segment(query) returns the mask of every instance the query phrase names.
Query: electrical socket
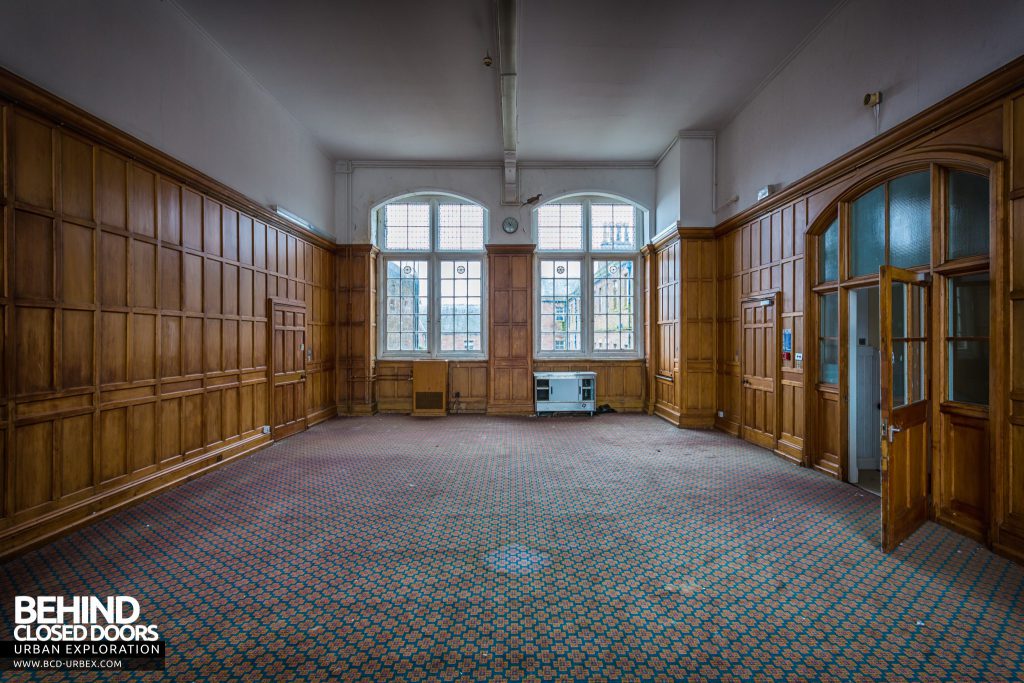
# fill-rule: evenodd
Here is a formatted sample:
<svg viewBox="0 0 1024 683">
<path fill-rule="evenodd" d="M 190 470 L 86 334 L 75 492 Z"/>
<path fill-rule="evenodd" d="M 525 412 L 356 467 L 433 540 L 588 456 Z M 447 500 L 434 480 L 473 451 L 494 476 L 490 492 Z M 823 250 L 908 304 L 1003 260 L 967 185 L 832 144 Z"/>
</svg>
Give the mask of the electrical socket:
<svg viewBox="0 0 1024 683">
<path fill-rule="evenodd" d="M 263 434 L 268 435 L 271 433 L 271 429 L 269 425 L 263 425 L 262 430 Z"/>
<path fill-rule="evenodd" d="M 720 418 L 724 418 L 725 416 L 725 412 L 721 410 L 717 411 L 717 416 Z"/>
</svg>

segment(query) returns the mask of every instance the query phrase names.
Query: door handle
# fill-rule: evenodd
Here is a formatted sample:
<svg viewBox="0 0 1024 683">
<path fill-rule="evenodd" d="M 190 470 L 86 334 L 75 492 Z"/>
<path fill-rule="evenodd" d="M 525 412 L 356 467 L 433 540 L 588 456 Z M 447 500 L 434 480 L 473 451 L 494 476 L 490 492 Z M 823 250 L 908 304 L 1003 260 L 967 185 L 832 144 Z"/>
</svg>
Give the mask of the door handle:
<svg viewBox="0 0 1024 683">
<path fill-rule="evenodd" d="M 902 429 L 896 425 L 890 424 L 888 427 L 888 439 L 889 443 L 893 443 L 894 434 L 902 431 Z"/>
</svg>

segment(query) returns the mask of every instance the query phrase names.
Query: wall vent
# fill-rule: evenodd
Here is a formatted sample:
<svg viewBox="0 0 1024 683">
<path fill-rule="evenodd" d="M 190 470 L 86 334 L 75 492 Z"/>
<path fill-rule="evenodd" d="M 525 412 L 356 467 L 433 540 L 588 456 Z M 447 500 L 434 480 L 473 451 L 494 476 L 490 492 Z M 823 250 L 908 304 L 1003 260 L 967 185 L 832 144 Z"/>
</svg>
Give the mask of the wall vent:
<svg viewBox="0 0 1024 683">
<path fill-rule="evenodd" d="M 444 409 L 444 392 L 428 392 L 416 392 L 414 396 L 414 411 L 431 410 Z"/>
</svg>

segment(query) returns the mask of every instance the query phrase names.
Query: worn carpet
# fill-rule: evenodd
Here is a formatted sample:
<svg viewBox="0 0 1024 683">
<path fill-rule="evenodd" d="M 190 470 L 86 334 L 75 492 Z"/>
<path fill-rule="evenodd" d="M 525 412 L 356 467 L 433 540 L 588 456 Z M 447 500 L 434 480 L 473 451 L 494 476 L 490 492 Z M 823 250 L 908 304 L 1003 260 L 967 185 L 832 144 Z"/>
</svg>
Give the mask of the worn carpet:
<svg viewBox="0 0 1024 683">
<path fill-rule="evenodd" d="M 605 414 L 596 418 L 376 417 L 333 420 L 0 566 L 4 639 L 10 639 L 13 594 L 135 595 L 146 621 L 158 625 L 168 648 L 166 671 L 143 674 L 76 672 L 67 679 L 255 681 L 270 680 L 975 680 L 1024 680 L 1024 569 L 931 522 L 888 557 L 879 552 L 879 499 L 721 433 L 679 430 L 654 417 Z M 61 674 L 3 672 L 12 680 L 57 680 Z"/>
</svg>

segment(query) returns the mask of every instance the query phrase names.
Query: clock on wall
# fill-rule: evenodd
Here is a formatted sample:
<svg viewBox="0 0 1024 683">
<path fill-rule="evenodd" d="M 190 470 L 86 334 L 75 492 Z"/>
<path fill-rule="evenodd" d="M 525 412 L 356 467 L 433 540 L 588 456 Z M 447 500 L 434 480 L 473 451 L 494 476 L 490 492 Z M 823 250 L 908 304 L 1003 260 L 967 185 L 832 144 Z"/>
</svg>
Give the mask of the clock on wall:
<svg viewBox="0 0 1024 683">
<path fill-rule="evenodd" d="M 510 216 L 506 217 L 502 223 L 502 228 L 506 234 L 512 234 L 516 232 L 518 228 L 518 220 L 514 217 Z"/>
</svg>

